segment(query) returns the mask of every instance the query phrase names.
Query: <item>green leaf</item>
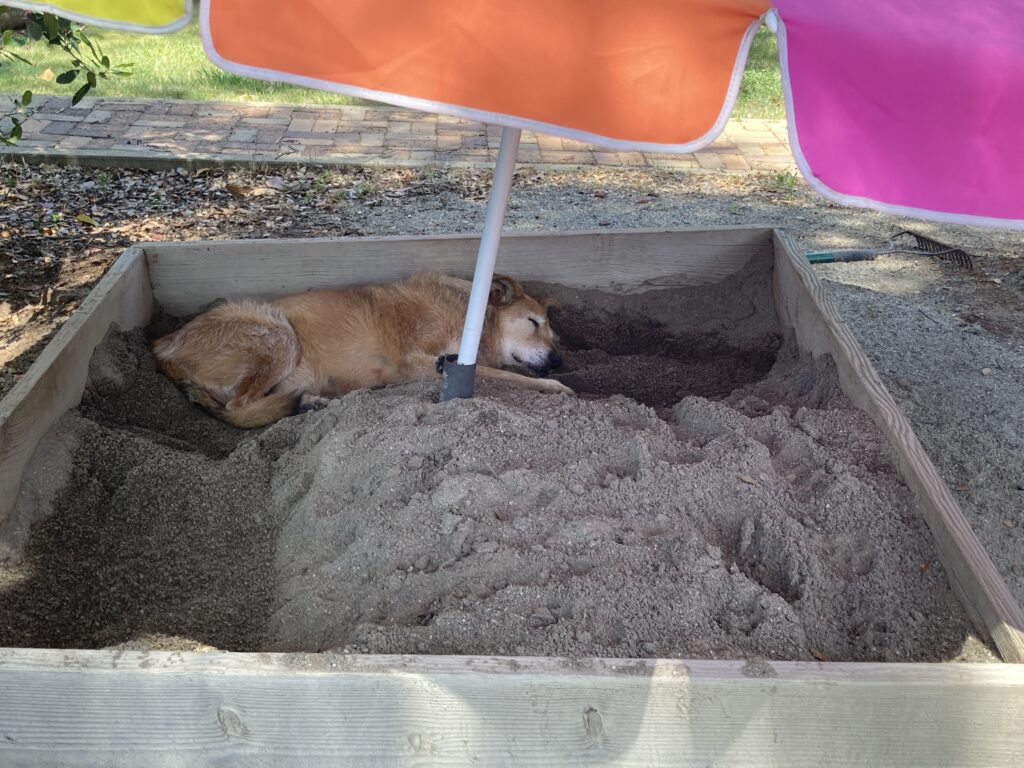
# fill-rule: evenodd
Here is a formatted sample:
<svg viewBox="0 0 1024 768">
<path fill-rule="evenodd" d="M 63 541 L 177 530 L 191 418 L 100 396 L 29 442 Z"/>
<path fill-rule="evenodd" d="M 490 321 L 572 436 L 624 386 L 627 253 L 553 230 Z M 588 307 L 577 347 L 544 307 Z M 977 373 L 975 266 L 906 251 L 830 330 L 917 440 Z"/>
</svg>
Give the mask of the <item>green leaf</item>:
<svg viewBox="0 0 1024 768">
<path fill-rule="evenodd" d="M 96 73 L 91 70 L 87 72 L 87 76 L 88 84 L 92 87 L 96 87 L 97 83 L 97 78 Z"/>
<path fill-rule="evenodd" d="M 74 217 L 75 221 L 94 227 L 98 226 L 98 224 L 92 217 L 87 214 L 82 213 L 78 214 Z"/>
<path fill-rule="evenodd" d="M 101 61 L 102 64 L 105 69 L 110 69 L 111 65 L 110 59 L 108 55 L 103 55 Z"/>
<path fill-rule="evenodd" d="M 21 98 L 21 106 L 24 107 L 28 106 L 31 103 L 33 95 L 30 90 L 25 90 Z"/>
<path fill-rule="evenodd" d="M 48 13 L 43 15 L 43 20 L 47 37 L 50 42 L 55 42 L 59 37 L 60 32 L 59 25 L 59 20 L 57 16 Z"/>
<path fill-rule="evenodd" d="M 62 73 L 56 77 L 56 82 L 59 84 L 65 85 L 70 83 L 75 80 L 79 73 L 79 70 L 73 69 L 74 70 L 69 70 Z"/>
<path fill-rule="evenodd" d="M 40 40 L 43 34 L 43 28 L 34 17 L 27 22 L 26 30 L 30 38 L 36 41 Z"/>
<path fill-rule="evenodd" d="M 21 123 L 14 125 L 10 133 L 10 137 L 13 141 L 17 141 L 22 137 L 23 129 Z"/>
<path fill-rule="evenodd" d="M 88 46 L 94 57 L 98 58 L 99 55 L 95 46 L 91 40 L 84 33 L 80 31 L 78 34 L 79 38 Z"/>
<path fill-rule="evenodd" d="M 93 87 L 87 81 L 82 87 L 77 90 L 72 99 L 72 106 L 73 106 L 79 103 L 89 91 Z"/>
<path fill-rule="evenodd" d="M 9 46 L 12 42 L 13 38 L 13 34 L 12 30 L 8 29 L 3 31 L 2 36 L 2 42 L 3 46 Z"/>
<path fill-rule="evenodd" d="M 6 50 L 2 52 L 11 58 L 21 62 L 27 64 L 31 65 L 31 61 L 20 55 L 13 52 L 13 51 Z"/>
</svg>

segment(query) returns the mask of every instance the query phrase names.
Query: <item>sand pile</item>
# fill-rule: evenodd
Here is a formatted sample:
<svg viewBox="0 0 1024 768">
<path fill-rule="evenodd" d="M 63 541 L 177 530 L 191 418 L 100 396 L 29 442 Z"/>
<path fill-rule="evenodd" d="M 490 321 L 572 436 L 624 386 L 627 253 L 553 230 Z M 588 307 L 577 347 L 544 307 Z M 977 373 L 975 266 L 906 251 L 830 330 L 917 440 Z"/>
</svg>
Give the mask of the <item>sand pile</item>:
<svg viewBox="0 0 1024 768">
<path fill-rule="evenodd" d="M 19 516 L 1 532 L 9 563 L 0 569 L 0 645 L 215 647 L 232 650 L 350 650 L 385 653 L 814 658 L 897 661 L 954 658 L 971 632 L 878 431 L 843 399 L 827 363 L 799 359 L 764 317 L 764 298 L 755 282 L 733 292 L 732 310 L 701 322 L 679 316 L 682 305 L 701 318 L 700 299 L 720 307 L 721 297 L 679 287 L 626 298 L 556 289 L 566 306 L 557 324 L 570 352 L 566 381 L 583 393 L 579 398 L 539 395 L 484 381 L 474 401 L 436 404 L 436 381 L 349 394 L 322 411 L 290 418 L 259 432 L 239 432 L 197 411 L 155 370 L 142 333 L 112 334 L 93 358 L 90 387 L 78 411 L 67 415 L 41 452 Z"/>
</svg>

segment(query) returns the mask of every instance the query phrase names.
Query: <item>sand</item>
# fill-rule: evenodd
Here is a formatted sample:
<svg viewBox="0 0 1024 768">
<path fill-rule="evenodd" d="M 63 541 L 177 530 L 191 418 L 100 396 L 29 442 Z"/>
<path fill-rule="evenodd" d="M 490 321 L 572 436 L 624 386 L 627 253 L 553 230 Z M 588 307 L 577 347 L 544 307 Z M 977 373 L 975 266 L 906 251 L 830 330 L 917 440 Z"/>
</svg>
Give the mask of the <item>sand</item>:
<svg viewBox="0 0 1024 768">
<path fill-rule="evenodd" d="M 89 387 L 80 407 L 66 415 L 38 453 L 17 514 L 0 533 L 0 645 L 402 653 L 926 661 L 993 658 L 972 633 L 880 434 L 840 393 L 828 360 L 801 359 L 773 321 L 765 264 L 743 277 L 702 289 L 668 288 L 627 296 L 546 287 L 565 304 L 554 322 L 567 347 L 565 380 L 580 397 L 547 396 L 482 381 L 472 402 L 436 403 L 437 381 L 348 394 L 321 411 L 289 418 L 261 431 L 237 431 L 201 413 L 155 371 L 143 331 L 111 335 L 93 358 Z"/>
</svg>

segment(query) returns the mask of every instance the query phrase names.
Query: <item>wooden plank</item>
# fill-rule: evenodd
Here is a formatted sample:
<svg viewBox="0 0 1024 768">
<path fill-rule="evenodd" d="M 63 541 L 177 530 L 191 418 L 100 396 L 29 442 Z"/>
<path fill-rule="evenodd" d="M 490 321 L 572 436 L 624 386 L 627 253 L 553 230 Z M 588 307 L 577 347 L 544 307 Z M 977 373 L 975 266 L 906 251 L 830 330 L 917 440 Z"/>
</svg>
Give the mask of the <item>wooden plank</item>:
<svg viewBox="0 0 1024 768">
<path fill-rule="evenodd" d="M 145 244 L 156 300 L 163 309 L 178 316 L 194 314 L 218 298 L 273 297 L 304 290 L 367 282 L 388 282 L 425 269 L 468 275 L 472 274 L 479 240 L 478 234 L 416 237 L 363 237 L 328 239 L 190 242 Z M 507 233 L 502 237 L 497 266 L 520 280 L 543 280 L 582 288 L 597 287 L 625 292 L 652 287 L 666 281 L 674 285 L 700 285 L 716 282 L 742 268 L 752 256 L 770 251 L 772 231 L 764 228 L 699 230 L 607 230 L 565 233 Z"/>
<path fill-rule="evenodd" d="M 7 518 L 14 506 L 24 471 L 40 439 L 65 411 L 78 403 L 84 390 L 91 354 L 112 323 L 125 330 L 148 322 L 152 313 L 152 296 L 145 258 L 141 249 L 133 246 L 120 257 L 54 337 L 22 378 L 0 403 L 0 524 Z"/>
<path fill-rule="evenodd" d="M 916 437 L 910 424 L 889 393 L 792 238 L 783 231 L 777 231 L 774 238 L 776 253 L 774 280 L 776 306 L 784 326 L 795 331 L 800 348 L 817 356 L 829 353 L 835 361 L 843 390 L 856 406 L 866 412 L 887 437 L 897 454 L 902 475 L 917 497 L 920 509 L 933 535 L 940 559 L 958 596 L 980 631 L 990 636 L 1006 662 L 1024 663 L 1024 613 L 1000 575 Z"/>
<path fill-rule="evenodd" d="M 829 664 L 658 660 L 587 660 L 460 657 L 371 657 L 328 655 L 217 654 L 0 650 L 0 763 L 7 768 L 47 766 L 209 766 L 463 765 L 782 766 L 800 768 L 871 766 L 1018 766 L 1024 750 L 1024 668 L 1010 665 Z"/>
</svg>

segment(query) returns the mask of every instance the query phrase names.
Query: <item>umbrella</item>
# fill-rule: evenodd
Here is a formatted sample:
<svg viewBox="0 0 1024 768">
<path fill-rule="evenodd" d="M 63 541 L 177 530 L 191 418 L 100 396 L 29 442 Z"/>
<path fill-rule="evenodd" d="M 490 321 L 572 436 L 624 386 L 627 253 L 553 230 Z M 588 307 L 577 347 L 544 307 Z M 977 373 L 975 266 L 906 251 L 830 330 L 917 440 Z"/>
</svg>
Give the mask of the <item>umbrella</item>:
<svg viewBox="0 0 1024 768">
<path fill-rule="evenodd" d="M 814 189 L 837 202 L 944 221 L 1024 228 L 1024 154 L 1017 144 L 1024 106 L 1017 93 L 1024 76 L 1024 2 L 1011 0 L 966 6 L 957 0 L 685 0 L 518 0 L 512 4 L 484 0 L 202 0 L 200 25 L 207 56 L 221 68 L 238 74 L 330 90 L 381 102 L 502 125 L 501 141 L 459 354 L 445 363 L 442 398 L 471 396 L 475 362 L 521 130 L 528 129 L 623 150 L 689 153 L 710 143 L 723 130 L 736 98 L 749 46 L 762 21 L 778 33 L 791 143 L 799 167 Z M 172 0 L 67 0 L 52 3 L 12 2 L 8 4 L 127 29 L 165 32 L 188 21 L 189 3 Z"/>
</svg>

